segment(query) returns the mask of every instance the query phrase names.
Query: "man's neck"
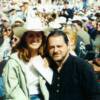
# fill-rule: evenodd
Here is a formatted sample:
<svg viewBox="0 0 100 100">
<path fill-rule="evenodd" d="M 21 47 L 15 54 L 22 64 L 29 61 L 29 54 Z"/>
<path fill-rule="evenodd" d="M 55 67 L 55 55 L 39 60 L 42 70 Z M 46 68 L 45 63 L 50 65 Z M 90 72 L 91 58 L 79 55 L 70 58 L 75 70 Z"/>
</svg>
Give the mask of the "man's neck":
<svg viewBox="0 0 100 100">
<path fill-rule="evenodd" d="M 64 63 L 67 59 L 69 55 L 69 53 L 67 54 L 66 55 L 62 61 L 60 62 L 56 62 L 58 66 L 57 70 L 58 70 L 59 73 L 62 68 Z"/>
</svg>

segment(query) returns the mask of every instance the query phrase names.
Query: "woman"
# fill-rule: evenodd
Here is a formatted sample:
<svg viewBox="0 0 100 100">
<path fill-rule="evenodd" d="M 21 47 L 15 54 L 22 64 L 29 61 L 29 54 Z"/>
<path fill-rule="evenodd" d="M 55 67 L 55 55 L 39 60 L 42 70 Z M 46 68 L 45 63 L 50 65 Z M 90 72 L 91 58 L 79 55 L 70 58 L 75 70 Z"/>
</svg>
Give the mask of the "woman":
<svg viewBox="0 0 100 100">
<path fill-rule="evenodd" d="M 1 31 L 1 35 L 0 38 L 1 36 L 0 40 L 1 38 L 0 49 L 0 58 L 1 60 L 0 61 L 3 60 L 7 59 L 10 54 L 11 50 L 11 42 L 13 35 L 12 27 L 9 25 L 5 25 L 7 26 L 3 26 Z"/>
<path fill-rule="evenodd" d="M 4 91 L 2 77 L 2 72 L 4 67 L 6 63 L 9 58 L 9 56 L 11 52 L 11 41 L 13 33 L 12 30 L 11 26 L 8 24 L 4 26 L 4 24 L 1 29 L 0 40 L 0 100 L 2 99 L 4 95 Z"/>
<path fill-rule="evenodd" d="M 42 55 L 43 56 L 45 37 L 43 33 L 43 31 L 33 31 L 27 30 L 22 36 L 16 48 L 17 50 L 17 52 L 11 55 L 11 57 L 5 67 L 3 74 L 5 89 L 5 99 L 9 100 L 13 99 L 11 100 L 49 100 L 46 97 L 42 98 L 42 96 L 39 85 L 39 77 L 42 76 L 46 79 L 47 78 L 48 83 L 49 81 L 48 80 L 50 76 L 49 77 L 50 69 L 48 67 L 44 67 L 44 61 L 41 57 L 40 55 Z M 50 75 L 52 76 L 52 71 Z M 48 77 L 47 75 L 48 73 Z"/>
</svg>

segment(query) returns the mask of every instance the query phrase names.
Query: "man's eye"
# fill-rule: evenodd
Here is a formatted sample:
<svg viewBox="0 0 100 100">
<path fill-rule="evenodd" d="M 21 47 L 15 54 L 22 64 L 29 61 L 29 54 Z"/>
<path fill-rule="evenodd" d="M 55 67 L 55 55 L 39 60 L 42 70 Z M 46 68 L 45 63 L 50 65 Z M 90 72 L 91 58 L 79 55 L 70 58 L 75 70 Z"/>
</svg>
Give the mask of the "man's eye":
<svg viewBox="0 0 100 100">
<path fill-rule="evenodd" d="M 59 45 L 56 47 L 60 48 L 63 46 Z"/>
</svg>

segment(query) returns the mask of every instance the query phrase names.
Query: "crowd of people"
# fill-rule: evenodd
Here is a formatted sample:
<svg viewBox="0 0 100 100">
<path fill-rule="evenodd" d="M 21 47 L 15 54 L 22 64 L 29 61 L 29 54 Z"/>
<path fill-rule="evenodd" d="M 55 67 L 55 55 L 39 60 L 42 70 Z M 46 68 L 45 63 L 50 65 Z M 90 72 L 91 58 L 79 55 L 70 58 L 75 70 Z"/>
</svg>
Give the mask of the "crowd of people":
<svg viewBox="0 0 100 100">
<path fill-rule="evenodd" d="M 65 0 L 62 4 L 58 3 L 55 3 L 49 6 L 44 6 L 40 4 L 31 4 L 29 0 L 24 0 L 21 2 L 15 3 L 10 2 L 10 3 L 6 8 L 8 9 L 3 9 L 0 13 L 0 100 L 100 100 L 100 4 L 96 7 L 90 6 L 86 8 L 83 7 L 82 9 L 77 6 L 70 7 L 69 2 Z"/>
</svg>

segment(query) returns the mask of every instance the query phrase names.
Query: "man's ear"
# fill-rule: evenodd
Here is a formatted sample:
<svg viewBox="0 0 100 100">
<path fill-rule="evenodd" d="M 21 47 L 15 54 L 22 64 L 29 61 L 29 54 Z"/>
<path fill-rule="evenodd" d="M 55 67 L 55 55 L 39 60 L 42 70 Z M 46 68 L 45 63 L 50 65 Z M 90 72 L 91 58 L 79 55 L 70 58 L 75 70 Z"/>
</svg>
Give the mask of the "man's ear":
<svg viewBox="0 0 100 100">
<path fill-rule="evenodd" d="M 70 48 L 70 44 L 69 40 L 67 45 L 68 47 L 68 51 L 70 51 L 71 46 Z"/>
</svg>

